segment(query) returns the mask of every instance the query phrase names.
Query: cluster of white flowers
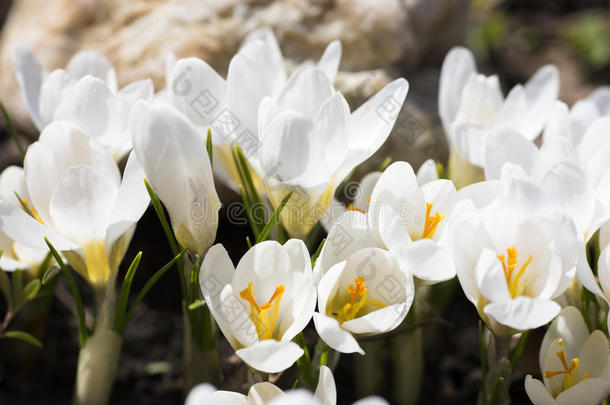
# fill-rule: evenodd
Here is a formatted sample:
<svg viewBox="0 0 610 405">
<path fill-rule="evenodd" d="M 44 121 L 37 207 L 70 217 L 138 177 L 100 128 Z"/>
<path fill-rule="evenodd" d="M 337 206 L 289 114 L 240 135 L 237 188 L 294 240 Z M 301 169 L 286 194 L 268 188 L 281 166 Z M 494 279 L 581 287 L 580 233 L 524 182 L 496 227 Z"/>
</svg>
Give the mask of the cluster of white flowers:
<svg viewBox="0 0 610 405">
<path fill-rule="evenodd" d="M 497 77 L 478 74 L 470 51 L 457 47 L 446 56 L 440 79 L 439 112 L 451 149 L 449 179 L 439 178 L 435 163 L 427 161 L 416 174 L 408 162 L 396 162 L 364 178 L 358 198 L 337 217 L 323 214 L 337 203 L 333 196 L 344 178 L 383 144 L 394 125 L 409 89 L 406 79 L 396 79 L 353 112 L 333 83 L 341 55 L 341 44 L 333 41 L 316 64 L 306 64 L 288 73 L 272 31 L 263 29 L 250 35 L 230 63 L 226 80 L 202 60 L 167 58 L 166 88 L 155 95 L 149 79 L 118 88 L 115 72 L 107 60 L 95 52 L 78 53 L 65 68 L 47 74 L 24 48 L 14 49 L 15 70 L 30 116 L 42 134 L 28 149 L 23 168 L 9 167 L 0 178 L 0 241 L 5 253 L 0 264 L 4 270 L 34 267 L 46 253 L 46 236 L 77 272 L 99 290 L 112 284 L 136 225 L 150 201 L 143 180 L 147 179 L 167 210 L 175 237 L 191 259 L 202 258 L 199 276 L 201 294 L 216 323 L 241 360 L 258 373 L 279 373 L 291 367 L 305 352 L 294 340 L 312 320 L 320 340 L 337 352 L 365 354 L 358 339 L 392 332 L 406 319 L 418 286 L 439 283 L 456 277 L 491 333 L 507 337 L 551 323 L 539 352 L 544 384 L 528 375 L 525 386 L 534 404 L 596 404 L 610 393 L 608 339 L 604 331 L 589 331 L 573 299 L 584 287 L 607 303 L 610 297 L 610 88 L 601 88 L 569 109 L 558 99 L 559 79 L 556 67 L 544 66 L 524 86 L 516 85 L 504 99 Z M 213 177 L 244 193 L 243 176 L 279 213 L 280 223 L 291 238 L 284 243 L 266 240 L 254 244 L 235 267 L 223 245 L 215 245 L 220 204 Z M 268 382 L 253 385 L 247 395 L 216 390 L 209 385 L 195 387 L 186 404 L 266 404 L 303 403 L 336 404 L 336 392 L 331 371 L 322 366 L 315 396 L 299 390 L 285 393 Z M 320 219 L 328 229 L 327 240 L 314 262 L 303 240 Z M 587 257 L 587 245 L 601 250 L 594 274 Z M 247 159 L 246 166 L 237 165 L 236 145 Z M 206 132 L 211 131 L 212 149 L 206 151 Z M 122 176 L 118 162 L 129 155 Z M 371 397 L 360 403 L 385 403 Z"/>
</svg>

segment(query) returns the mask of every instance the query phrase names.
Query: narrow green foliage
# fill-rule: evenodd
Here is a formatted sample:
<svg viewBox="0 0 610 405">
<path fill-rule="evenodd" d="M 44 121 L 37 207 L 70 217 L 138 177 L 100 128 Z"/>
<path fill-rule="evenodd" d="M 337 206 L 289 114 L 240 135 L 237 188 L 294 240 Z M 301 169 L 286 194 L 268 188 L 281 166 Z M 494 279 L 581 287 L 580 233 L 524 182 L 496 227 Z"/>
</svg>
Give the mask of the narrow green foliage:
<svg viewBox="0 0 610 405">
<path fill-rule="evenodd" d="M 148 292 L 154 285 L 163 275 L 170 268 L 178 261 L 181 259 L 185 251 L 182 250 L 170 261 L 166 264 L 151 277 L 144 286 L 137 296 L 130 308 L 125 317 L 124 326 L 126 326 L 133 315 L 137 306 L 145 297 Z"/>
<path fill-rule="evenodd" d="M 204 299 L 198 299 L 194 301 L 188 306 L 189 311 L 192 311 L 207 305 Z"/>
<path fill-rule="evenodd" d="M 35 216 L 27 204 L 20 196 L 17 192 L 18 191 L 14 191 L 14 193 L 21 205 L 24 211 L 30 216 L 34 218 L 35 218 Z"/>
<path fill-rule="evenodd" d="M 8 331 L 0 334 L 0 338 L 7 338 L 20 340 L 33 345 L 37 347 L 42 347 L 42 343 L 36 338 L 30 334 L 22 331 Z"/>
<path fill-rule="evenodd" d="M 314 267 L 320 254 L 322 249 L 325 244 L 326 240 L 324 237 L 318 247 L 314 253 L 311 258 L 311 263 L 312 267 Z"/>
<path fill-rule="evenodd" d="M 126 325 L 124 324 L 125 314 L 127 308 L 130 290 L 132 282 L 141 260 L 142 252 L 140 251 L 135 257 L 128 269 L 122 283 L 118 302 L 113 326 L 113 330 L 118 333 L 122 333 L 124 330 Z"/>
<path fill-rule="evenodd" d="M 87 334 L 85 320 L 85 312 L 81 296 L 76 285 L 75 281 L 60 255 L 47 238 L 44 239 L 59 266 L 62 273 L 67 280 L 71 291 L 75 301 L 77 312 L 77 321 L 78 327 L 80 348 L 84 347 L 87 339 Z"/>
<path fill-rule="evenodd" d="M 60 272 L 60 270 L 59 266 L 51 266 L 44 274 L 42 278 L 42 284 L 45 285 L 52 281 Z"/>
<path fill-rule="evenodd" d="M 281 212 L 295 191 L 290 191 L 284 198 L 278 206 L 274 211 L 271 217 L 267 223 L 261 231 L 257 239 L 256 238 L 256 243 L 262 242 L 267 239 L 272 229 L 275 224 L 279 223 L 279 216 Z"/>
<path fill-rule="evenodd" d="M 208 128 L 206 142 L 206 148 L 209 158 L 211 167 L 213 167 L 213 148 L 211 130 L 212 129 Z"/>
<path fill-rule="evenodd" d="M 380 165 L 377 171 L 382 172 L 391 164 L 393 160 L 392 158 L 388 156 L 384 160 Z"/>
<path fill-rule="evenodd" d="M 514 371 L 519 362 L 522 356 L 526 346 L 527 340 L 529 336 L 531 331 L 529 330 L 522 333 L 514 350 L 511 357 L 511 366 Z"/>
</svg>

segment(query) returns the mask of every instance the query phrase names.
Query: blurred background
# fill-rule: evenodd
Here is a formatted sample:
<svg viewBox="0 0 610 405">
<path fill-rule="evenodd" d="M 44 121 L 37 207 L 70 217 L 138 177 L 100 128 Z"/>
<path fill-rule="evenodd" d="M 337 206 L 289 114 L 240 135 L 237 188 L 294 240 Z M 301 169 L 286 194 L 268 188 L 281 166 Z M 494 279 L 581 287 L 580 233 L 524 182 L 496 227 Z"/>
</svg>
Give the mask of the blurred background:
<svg viewBox="0 0 610 405">
<path fill-rule="evenodd" d="M 410 83 L 409 95 L 393 132 L 383 148 L 357 171 L 355 178 L 377 168 L 386 157 L 408 161 L 416 168 L 428 157 L 444 162 L 447 158 L 447 146 L 437 113 L 438 78 L 443 57 L 452 46 L 465 45 L 475 53 L 480 72 L 499 75 L 505 94 L 514 84 L 523 82 L 544 64 L 553 63 L 559 68 L 561 80 L 560 98 L 570 105 L 589 94 L 597 86 L 610 83 L 610 0 L 211 0 L 205 1 L 183 0 L 0 0 L 0 98 L 26 141 L 32 142 L 38 137 L 22 103 L 11 64 L 11 47 L 18 42 L 28 47 L 48 70 L 64 67 L 71 55 L 82 49 L 96 49 L 108 57 L 117 70 L 120 85 L 151 76 L 158 91 L 164 87 L 165 58 L 171 51 L 178 57 L 199 56 L 223 75 L 246 33 L 265 26 L 273 28 L 289 65 L 319 58 L 328 42 L 340 38 L 344 53 L 335 86 L 345 94 L 353 110 L 392 79 L 403 75 Z M 179 284 L 174 274 L 167 274 L 146 299 L 127 329 L 111 404 L 179 404 L 182 400 L 181 362 L 182 330 Z M 27 368 L 12 361 L 16 350 L 32 351 L 17 343 L 0 341 L 0 404 L 26 403 L 62 404 L 70 402 L 78 350 L 76 326 L 71 310 L 71 297 L 60 281 L 44 336 L 44 350 L 30 353 Z M 426 348 L 419 404 L 475 404 L 480 379 L 477 340 L 477 314 L 459 290 L 447 299 L 442 317 L 448 322 L 423 327 Z M 343 356 L 336 371 L 339 403 L 350 403 L 357 398 L 376 392 L 397 404 L 405 389 L 397 378 L 396 364 L 410 359 L 397 360 L 392 349 L 415 337 L 406 335 L 371 344 L 366 357 Z M 156 217 L 150 209 L 142 220 L 125 260 L 128 264 L 139 249 L 145 252 L 135 282 L 137 289 L 170 255 Z M 227 217 L 227 205 L 239 197 L 224 190 L 218 241 L 226 244 L 235 262 L 247 248 L 243 237 L 249 229 L 242 221 Z M 523 374 L 537 372 L 537 349 L 541 336 L 532 336 L 513 384 L 513 403 L 529 403 L 523 391 Z M 245 370 L 222 338 L 224 389 L 244 390 Z M 18 152 L 0 119 L 0 169 L 19 162 Z M 292 385 L 290 376 L 282 376 L 284 387 Z"/>
</svg>

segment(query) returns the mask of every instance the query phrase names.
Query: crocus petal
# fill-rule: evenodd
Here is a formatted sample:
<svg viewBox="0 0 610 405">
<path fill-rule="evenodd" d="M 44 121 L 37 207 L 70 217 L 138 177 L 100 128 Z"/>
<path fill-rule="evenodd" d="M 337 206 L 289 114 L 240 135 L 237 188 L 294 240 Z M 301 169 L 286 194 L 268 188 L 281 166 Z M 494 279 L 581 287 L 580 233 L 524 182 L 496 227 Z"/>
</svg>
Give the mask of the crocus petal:
<svg viewBox="0 0 610 405">
<path fill-rule="evenodd" d="M 205 128 L 211 126 L 214 120 L 226 105 L 226 98 L 227 86 L 225 80 L 205 62 L 196 58 L 180 59 L 173 68 L 169 80 L 170 98 L 173 105 L 187 116 L 195 126 Z M 227 142 L 231 139 L 224 139 L 232 134 L 214 133 L 212 135 L 220 135 L 212 138 L 220 142 Z"/>
<path fill-rule="evenodd" d="M 59 233 L 82 246 L 94 241 L 100 241 L 105 239 L 107 225 L 115 201 L 118 194 L 118 188 L 95 169 L 89 166 L 76 166 L 70 169 L 51 198 L 50 207 L 50 214 L 55 228 Z"/>
<path fill-rule="evenodd" d="M 500 179 L 502 168 L 506 162 L 520 165 L 527 173 L 530 173 L 539 149 L 529 140 L 516 131 L 508 128 L 506 129 L 498 130 L 491 133 L 487 141 L 485 153 L 485 176 L 487 180 L 496 179 Z"/>
<path fill-rule="evenodd" d="M 75 83 L 73 87 L 66 92 L 65 97 L 62 97 L 57 106 L 54 115 L 54 120 L 61 120 L 70 122 L 78 126 L 88 135 L 94 138 L 99 138 L 107 132 L 112 133 L 122 133 L 119 109 L 113 99 L 114 96 L 110 88 L 102 80 L 87 75 Z"/>
<path fill-rule="evenodd" d="M 102 55 L 98 52 L 90 50 L 85 51 L 80 51 L 71 58 L 66 67 L 71 76 L 77 79 L 87 76 L 92 76 L 101 79 L 113 92 L 117 92 L 117 82 L 116 73 L 110 62 Z"/>
<path fill-rule="evenodd" d="M 285 396 L 284 392 L 276 386 L 268 382 L 263 382 L 252 385 L 248 392 L 248 405 L 265 405 L 269 403 L 276 398 Z"/>
<path fill-rule="evenodd" d="M 535 139 L 540 133 L 545 125 L 551 111 L 553 104 L 557 98 L 559 91 L 559 73 L 557 68 L 553 65 L 545 65 L 536 72 L 527 82 L 524 87 L 528 103 L 526 115 L 518 121 L 522 124 L 517 128 L 529 139 Z"/>
<path fill-rule="evenodd" d="M 402 265 L 412 274 L 419 279 L 432 282 L 438 282 L 448 280 L 452 278 L 456 275 L 455 267 L 449 249 L 443 246 L 439 246 L 436 242 L 428 239 L 423 239 L 404 246 L 394 251 L 398 257 Z"/>
<path fill-rule="evenodd" d="M 65 99 L 66 94 L 71 90 L 76 81 L 69 73 L 62 69 L 57 69 L 50 73 L 45 79 L 40 89 L 40 95 L 38 103 L 38 108 L 43 125 L 43 127 L 54 120 L 55 120 L 55 112 L 61 100 Z"/>
<path fill-rule="evenodd" d="M 540 380 L 534 379 L 531 375 L 527 375 L 525 381 L 525 389 L 528 396 L 534 405 L 556 405 L 555 399 L 551 395 L 544 384 Z"/>
<path fill-rule="evenodd" d="M 14 66 L 16 78 L 20 88 L 21 94 L 31 119 L 39 131 L 43 129 L 45 124 L 40 115 L 39 110 L 39 103 L 40 91 L 42 84 L 42 79 L 43 71 L 35 57 L 29 51 L 26 47 L 19 45 L 13 46 L 12 54 L 13 68 Z"/>
<path fill-rule="evenodd" d="M 568 357 L 577 357 L 582 347 L 589 335 L 589 331 L 579 310 L 570 306 L 563 309 L 558 316 L 554 319 L 546 333 L 540 346 L 539 363 L 543 365 L 552 342 L 561 337 L 566 350 Z"/>
<path fill-rule="evenodd" d="M 602 289 L 607 300 L 610 299 L 610 248 L 606 246 L 607 247 L 602 247 L 603 249 L 600 254 L 598 261 L 598 268 L 597 266 L 599 281 Z"/>
<path fill-rule="evenodd" d="M 384 399 L 378 396 L 371 396 L 364 398 L 353 403 L 352 405 L 389 405 L 389 403 Z"/>
<path fill-rule="evenodd" d="M 10 166 L 4 169 L 0 175 L 0 197 L 4 200 L 12 203 L 15 205 L 21 205 L 16 195 L 17 193 L 20 198 L 29 201 L 29 195 L 25 181 L 24 172 L 23 168 L 16 166 Z"/>
<path fill-rule="evenodd" d="M 316 330 L 322 339 L 332 348 L 343 353 L 352 353 L 357 352 L 363 355 L 364 352 L 352 334 L 341 328 L 341 327 L 336 319 L 326 316 L 316 312 L 313 317 Z"/>
<path fill-rule="evenodd" d="M 331 82 L 325 72 L 317 68 L 310 66 L 303 66 L 295 72 L 289 79 L 278 96 L 276 101 L 281 110 L 288 110 L 297 112 L 313 119 L 316 115 L 323 102 L 334 95 L 335 91 Z"/>
<path fill-rule="evenodd" d="M 335 77 L 338 70 L 341 58 L 342 50 L 341 42 L 338 40 L 334 40 L 328 44 L 322 56 L 318 62 L 317 67 L 325 73 L 328 77 L 331 82 L 333 81 Z"/>
<path fill-rule="evenodd" d="M 502 263 L 499 261 L 495 252 L 489 249 L 483 249 L 475 268 L 475 275 L 480 293 L 489 301 L 505 301 L 511 299 L 507 285 Z"/>
<path fill-rule="evenodd" d="M 27 214 L 19 207 L 8 202 L 0 200 L 0 229 L 14 240 L 22 244 L 31 248 L 49 250 L 45 242 L 44 237 L 48 238 L 55 248 L 59 250 L 74 250 L 79 249 L 77 245 L 63 237 L 47 226 L 39 222 Z"/>
<path fill-rule="evenodd" d="M 380 91 L 367 101 L 351 114 L 350 123 L 350 129 L 349 152 L 337 176 L 340 180 L 346 176 L 353 168 L 367 159 L 383 144 L 389 135 L 397 119 L 408 91 L 409 85 L 405 79 L 399 78 L 388 84 Z"/>
<path fill-rule="evenodd" d="M 441 71 L 439 87 L 439 112 L 446 134 L 450 133 L 449 128 L 450 124 L 455 120 L 459 108 L 462 92 L 465 84 L 471 75 L 476 74 L 476 67 L 473 55 L 468 49 L 460 47 L 455 47 L 449 52 L 445 58 Z"/>
<path fill-rule="evenodd" d="M 293 342 L 277 341 L 272 339 L 264 340 L 245 348 L 237 350 L 236 353 L 241 359 L 251 367 L 257 370 L 267 373 L 275 373 L 283 371 L 292 366 L 304 353 L 303 349 Z"/>
<path fill-rule="evenodd" d="M 320 369 L 318 383 L 314 395 L 315 398 L 319 400 L 322 405 L 336 405 L 337 397 L 336 387 L 334 378 L 332 372 L 329 368 L 325 366 L 321 366 Z"/>
<path fill-rule="evenodd" d="M 560 393 L 556 400 L 556 405 L 570 405 L 574 404 L 589 405 L 593 405 L 600 404 L 607 395 L 607 386 L 604 380 L 597 378 L 588 378 L 581 381 L 569 389 Z"/>
<path fill-rule="evenodd" d="M 534 299 L 523 296 L 519 296 L 509 301 L 494 302 L 487 305 L 484 309 L 485 314 L 493 318 L 500 323 L 517 330 L 525 330 L 534 329 L 548 323 L 560 312 L 561 308 L 556 302 L 550 300 Z"/>
<path fill-rule="evenodd" d="M 396 328 L 407 315 L 408 307 L 407 303 L 400 303 L 387 306 L 381 309 L 376 310 L 365 315 L 342 323 L 340 327 L 354 334 L 379 334 L 388 332 Z M 410 300 L 409 305 L 412 301 L 413 289 L 410 289 Z"/>
<path fill-rule="evenodd" d="M 416 175 L 418 184 L 420 186 L 427 183 L 438 179 L 438 172 L 435 161 L 432 159 L 427 159 L 419 168 Z"/>
</svg>

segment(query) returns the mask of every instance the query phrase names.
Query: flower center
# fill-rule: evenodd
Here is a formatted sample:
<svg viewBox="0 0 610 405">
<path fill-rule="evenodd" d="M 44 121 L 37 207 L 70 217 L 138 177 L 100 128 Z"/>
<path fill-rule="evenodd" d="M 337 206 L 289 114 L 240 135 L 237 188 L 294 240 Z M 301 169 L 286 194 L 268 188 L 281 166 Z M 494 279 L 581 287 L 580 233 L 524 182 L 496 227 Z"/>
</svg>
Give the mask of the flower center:
<svg viewBox="0 0 610 405">
<path fill-rule="evenodd" d="M 444 215 L 438 212 L 434 215 L 431 215 L 431 211 L 433 207 L 433 203 L 426 203 L 426 214 L 424 228 L 421 238 L 423 239 L 427 238 L 432 239 L 440 222 L 444 221 Z"/>
<path fill-rule="evenodd" d="M 258 305 L 254 296 L 254 289 L 253 284 L 251 281 L 246 289 L 240 291 L 240 297 L 250 303 L 251 313 L 250 317 L 255 326 L 259 340 L 271 339 L 274 331 L 278 316 L 281 299 L 285 291 L 285 287 L 283 284 L 277 285 L 274 292 L 269 300 L 264 304 L 260 306 Z"/>
<path fill-rule="evenodd" d="M 354 285 L 348 285 L 347 290 L 350 295 L 349 301 L 338 311 L 331 314 L 341 323 L 354 319 L 362 308 L 367 304 L 373 305 L 379 308 L 384 308 L 386 305 L 376 300 L 368 299 L 368 292 L 364 277 L 357 277 L 354 281 Z"/>
<path fill-rule="evenodd" d="M 556 355 L 562 363 L 563 370 L 555 371 L 545 371 L 545 378 L 551 378 L 560 375 L 564 375 L 563 391 L 568 389 L 577 383 L 589 377 L 589 372 L 587 371 L 583 374 L 582 378 L 578 379 L 579 363 L 579 359 L 575 358 L 571 359 L 569 366 L 566 360 L 565 354 L 564 350 L 561 350 L 556 353 Z"/>
<path fill-rule="evenodd" d="M 514 245 L 506 249 L 508 257 L 503 254 L 497 256 L 502 265 L 508 289 L 512 298 L 522 294 L 524 290 L 523 284 L 521 278 L 532 261 L 531 255 L 515 274 L 515 270 L 519 264 L 517 260 L 518 252 Z"/>
</svg>

